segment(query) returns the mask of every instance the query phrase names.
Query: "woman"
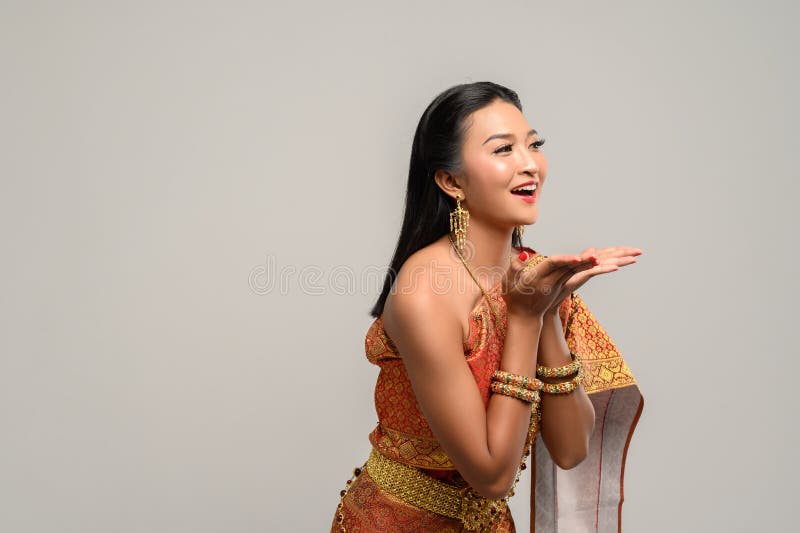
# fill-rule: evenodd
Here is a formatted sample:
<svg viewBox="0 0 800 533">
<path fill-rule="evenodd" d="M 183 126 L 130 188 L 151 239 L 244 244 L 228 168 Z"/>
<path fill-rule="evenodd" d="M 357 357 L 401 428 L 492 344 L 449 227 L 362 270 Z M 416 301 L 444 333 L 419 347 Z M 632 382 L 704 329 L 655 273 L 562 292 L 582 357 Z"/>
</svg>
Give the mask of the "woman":
<svg viewBox="0 0 800 533">
<path fill-rule="evenodd" d="M 403 226 L 383 290 L 371 313 L 374 318 L 365 338 L 367 360 L 381 367 L 374 394 L 379 423 L 368 436 L 373 448 L 367 461 L 347 481 L 333 520 L 331 532 L 397 532 L 516 531 L 507 503 L 529 454 L 533 454 L 531 521 L 534 531 L 619 531 L 625 454 L 643 403 L 633 376 L 611 340 L 575 291 L 589 280 L 634 263 L 641 250 L 627 246 L 598 249 L 590 247 L 578 254 L 543 255 L 521 244 L 522 228 L 537 221 L 539 199 L 547 176 L 547 163 L 538 134 L 524 119 L 517 93 L 491 82 L 457 85 L 438 95 L 421 116 L 413 142 Z"/>
</svg>

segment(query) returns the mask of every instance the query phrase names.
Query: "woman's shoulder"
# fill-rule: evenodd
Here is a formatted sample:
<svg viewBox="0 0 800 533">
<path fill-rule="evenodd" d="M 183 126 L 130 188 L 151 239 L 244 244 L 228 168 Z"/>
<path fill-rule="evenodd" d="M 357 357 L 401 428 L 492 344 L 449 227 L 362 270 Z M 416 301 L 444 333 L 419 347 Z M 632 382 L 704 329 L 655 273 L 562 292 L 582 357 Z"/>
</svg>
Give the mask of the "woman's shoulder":
<svg viewBox="0 0 800 533">
<path fill-rule="evenodd" d="M 414 253 L 406 260 L 398 271 L 386 301 L 387 307 L 401 302 L 405 305 L 412 304 L 422 305 L 432 303 L 437 300 L 445 300 L 445 290 L 452 275 L 453 268 L 445 251 L 432 244 Z"/>
<path fill-rule="evenodd" d="M 426 310 L 435 311 L 440 314 L 457 316 L 451 292 L 454 267 L 452 260 L 448 255 L 448 249 L 442 246 L 439 240 L 417 251 L 406 260 L 398 271 L 386 300 L 383 314 L 385 323 L 391 323 L 393 314 L 417 313 Z"/>
</svg>

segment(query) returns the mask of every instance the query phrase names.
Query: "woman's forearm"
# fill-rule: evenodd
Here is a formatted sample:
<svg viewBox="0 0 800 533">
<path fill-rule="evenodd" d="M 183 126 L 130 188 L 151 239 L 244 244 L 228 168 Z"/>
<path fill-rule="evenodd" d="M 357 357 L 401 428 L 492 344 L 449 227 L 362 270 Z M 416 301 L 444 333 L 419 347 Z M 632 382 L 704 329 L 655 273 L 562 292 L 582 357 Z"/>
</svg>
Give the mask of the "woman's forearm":
<svg viewBox="0 0 800 533">
<path fill-rule="evenodd" d="M 524 446 L 531 415 L 531 405 L 518 399 L 499 394 L 491 394 L 487 410 L 487 436 L 489 451 L 495 462 L 493 485 L 495 496 L 504 495 L 512 485 Z M 499 370 L 530 376 L 534 376 L 535 371 L 541 326 L 541 319 L 528 316 L 519 317 L 509 313 L 507 328 Z"/>
<path fill-rule="evenodd" d="M 541 436 L 554 462 L 562 468 L 568 469 L 574 467 L 584 459 L 588 451 L 588 443 L 594 428 L 595 414 L 591 401 L 581 384 L 573 392 L 566 394 L 556 394 L 542 393 L 540 406 L 541 418 Z M 544 315 L 539 341 L 538 364 L 550 367 L 561 366 L 570 363 L 571 359 L 559 315 L 555 312 Z M 565 378 L 539 378 L 545 382 L 563 382 Z"/>
</svg>

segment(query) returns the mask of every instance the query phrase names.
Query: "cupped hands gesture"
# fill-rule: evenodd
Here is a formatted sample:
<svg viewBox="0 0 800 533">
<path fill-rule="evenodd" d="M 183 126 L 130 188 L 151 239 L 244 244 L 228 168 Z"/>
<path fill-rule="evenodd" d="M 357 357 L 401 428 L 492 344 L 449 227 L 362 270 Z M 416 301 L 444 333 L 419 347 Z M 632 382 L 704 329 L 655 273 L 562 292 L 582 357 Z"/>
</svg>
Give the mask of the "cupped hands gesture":
<svg viewBox="0 0 800 533">
<path fill-rule="evenodd" d="M 615 246 L 598 249 L 589 246 L 578 254 L 562 254 L 549 256 L 531 268 L 528 264 L 531 258 L 527 252 L 523 252 L 512 260 L 503 283 L 503 297 L 506 301 L 509 314 L 541 316 L 557 312 L 564 299 L 595 276 L 616 271 L 621 267 L 636 263 L 636 256 L 641 255 L 642 250 L 631 246 Z"/>
</svg>

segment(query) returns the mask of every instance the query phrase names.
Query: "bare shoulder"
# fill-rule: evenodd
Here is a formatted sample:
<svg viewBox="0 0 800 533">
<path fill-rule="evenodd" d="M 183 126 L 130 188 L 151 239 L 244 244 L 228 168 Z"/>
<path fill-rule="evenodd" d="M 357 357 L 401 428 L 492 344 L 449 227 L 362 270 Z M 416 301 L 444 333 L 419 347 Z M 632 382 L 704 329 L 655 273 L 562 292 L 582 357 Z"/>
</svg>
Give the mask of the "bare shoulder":
<svg viewBox="0 0 800 533">
<path fill-rule="evenodd" d="M 440 241 L 436 241 L 411 255 L 403 264 L 395 280 L 389 299 L 398 296 L 419 295 L 425 299 L 440 295 L 446 298 L 449 292 L 450 282 L 453 275 L 453 263 L 448 254 L 448 249 L 443 247 Z M 403 298 L 404 301 L 413 298 Z"/>
<path fill-rule="evenodd" d="M 436 329 L 444 334 L 453 333 L 457 339 L 462 330 L 458 316 L 458 302 L 454 300 L 452 287 L 453 265 L 447 249 L 442 245 L 441 241 L 437 241 L 413 254 L 404 263 L 397 275 L 386 301 L 384 309 L 383 323 L 389 337 L 403 345 L 403 338 L 411 332 L 421 333 Z"/>
</svg>

